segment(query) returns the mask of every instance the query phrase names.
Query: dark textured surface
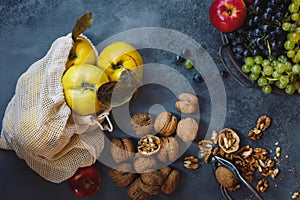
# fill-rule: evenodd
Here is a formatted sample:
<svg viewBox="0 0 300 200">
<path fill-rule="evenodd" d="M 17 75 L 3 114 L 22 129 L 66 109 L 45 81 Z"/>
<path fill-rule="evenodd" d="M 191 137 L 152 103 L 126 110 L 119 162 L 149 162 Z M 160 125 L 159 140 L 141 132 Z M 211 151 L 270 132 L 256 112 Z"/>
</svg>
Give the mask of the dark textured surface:
<svg viewBox="0 0 300 200">
<path fill-rule="evenodd" d="M 0 73 L 0 96 L 1 100 L 0 111 L 0 119 L 2 120 L 6 106 L 13 94 L 17 79 L 33 62 L 43 57 L 55 39 L 69 33 L 76 19 L 84 13 L 90 10 L 94 15 L 94 24 L 85 34 L 96 44 L 115 34 L 134 28 L 143 27 L 161 27 L 175 30 L 187 35 L 195 40 L 205 48 L 218 66 L 219 70 L 224 70 L 218 59 L 218 49 L 221 45 L 218 32 L 209 24 L 208 15 L 208 8 L 212 1 L 181 0 L 167 1 L 129 1 L 125 0 L 113 1 L 88 1 L 36 0 L 22 1 L 2 0 L 0 4 L 0 58 L 1 62 Z M 278 166 L 281 172 L 276 180 L 270 180 L 270 188 L 262 195 L 266 199 L 290 199 L 292 191 L 300 191 L 299 185 L 300 181 L 291 171 L 293 164 L 300 171 L 300 155 L 298 150 L 300 145 L 300 111 L 299 97 L 292 97 L 276 95 L 264 96 L 258 88 L 246 89 L 239 86 L 232 78 L 228 77 L 224 82 L 226 90 L 227 104 L 227 113 L 224 127 L 230 127 L 241 133 L 242 143 L 254 146 L 262 146 L 275 151 L 275 142 L 279 141 L 282 151 L 282 160 Z M 12 200 L 55 199 L 59 200 L 76 198 L 69 190 L 66 183 L 56 184 L 45 181 L 27 167 L 24 161 L 17 158 L 14 152 L 0 150 L 0 199 Z M 199 169 L 194 171 L 182 169 L 182 157 L 172 165 L 181 170 L 181 180 L 176 192 L 168 196 L 160 194 L 152 199 L 222 199 L 210 165 L 204 165 Z M 102 174 L 101 190 L 93 197 L 82 199 L 129 199 L 126 193 L 126 188 L 116 188 L 108 175 L 109 168 L 98 162 L 96 165 Z M 265 114 L 272 118 L 272 124 L 265 134 L 262 140 L 252 143 L 247 136 L 248 131 L 253 128 L 258 117 Z M 209 96 L 205 83 L 201 84 L 190 83 L 198 93 L 202 110 L 201 121 L 204 128 L 208 126 L 209 120 Z M 145 62 L 159 62 L 170 66 L 174 58 L 173 55 L 156 52 L 144 52 Z M 232 194 L 237 199 L 244 199 L 249 194 L 247 190 L 242 189 Z M 191 146 L 186 155 L 196 155 L 197 149 L 196 143 Z M 179 69 L 190 81 L 192 76 L 190 71 Z"/>
</svg>

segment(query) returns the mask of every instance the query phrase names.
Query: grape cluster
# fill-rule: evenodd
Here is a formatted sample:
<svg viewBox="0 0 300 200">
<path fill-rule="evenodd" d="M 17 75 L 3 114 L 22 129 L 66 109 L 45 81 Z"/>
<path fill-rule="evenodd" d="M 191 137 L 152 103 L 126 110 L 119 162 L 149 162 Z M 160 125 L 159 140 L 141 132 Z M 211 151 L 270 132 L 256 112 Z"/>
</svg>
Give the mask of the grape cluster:
<svg viewBox="0 0 300 200">
<path fill-rule="evenodd" d="M 250 79 L 257 82 L 257 84 L 261 87 L 264 94 L 269 94 L 272 90 L 272 86 L 275 86 L 283 90 L 288 94 L 300 93 L 300 8 L 299 10 L 300 0 L 270 0 L 266 1 L 256 0 L 248 7 L 248 14 L 247 19 L 242 28 L 234 32 L 228 33 L 227 36 L 235 59 L 241 63 L 242 69 L 243 72 L 248 74 Z"/>
<path fill-rule="evenodd" d="M 246 21 L 242 27 L 238 30 L 227 34 L 227 37 L 231 46 L 232 51 L 236 60 L 243 62 L 246 57 L 251 56 L 255 56 L 260 55 L 266 57 L 270 55 L 278 56 L 283 54 L 285 50 L 284 47 L 284 42 L 286 38 L 287 33 L 282 29 L 282 22 L 285 18 L 285 14 L 287 11 L 290 0 L 255 0 L 252 4 L 247 7 L 248 12 Z"/>
</svg>

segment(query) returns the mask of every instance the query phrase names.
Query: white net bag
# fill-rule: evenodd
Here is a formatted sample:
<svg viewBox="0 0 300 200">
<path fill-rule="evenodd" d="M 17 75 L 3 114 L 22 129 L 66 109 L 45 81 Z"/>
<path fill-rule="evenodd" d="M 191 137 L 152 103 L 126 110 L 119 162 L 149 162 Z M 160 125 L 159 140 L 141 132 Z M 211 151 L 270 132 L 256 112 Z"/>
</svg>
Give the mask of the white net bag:
<svg viewBox="0 0 300 200">
<path fill-rule="evenodd" d="M 8 105 L 5 112 L 0 138 L 0 148 L 15 151 L 18 157 L 25 160 L 28 166 L 47 180 L 56 183 L 66 180 L 74 174 L 78 168 L 92 165 L 100 155 L 104 147 L 104 136 L 103 132 L 99 127 L 105 118 L 109 121 L 107 111 L 98 116 L 86 116 L 82 118 L 73 114 L 70 108 L 66 103 L 64 96 L 61 80 L 72 44 L 72 38 L 70 33 L 69 35 L 61 37 L 54 41 L 49 51 L 43 58 L 32 64 L 26 72 L 22 74 L 17 83 L 15 93 Z M 82 36 L 90 42 L 86 37 Z"/>
</svg>

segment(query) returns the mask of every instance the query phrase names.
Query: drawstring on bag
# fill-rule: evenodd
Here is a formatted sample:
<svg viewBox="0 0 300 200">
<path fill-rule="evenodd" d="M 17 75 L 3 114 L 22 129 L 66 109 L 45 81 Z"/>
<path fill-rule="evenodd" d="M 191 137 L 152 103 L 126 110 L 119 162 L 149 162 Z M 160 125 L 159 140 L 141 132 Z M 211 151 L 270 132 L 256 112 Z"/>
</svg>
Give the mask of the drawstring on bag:
<svg viewBox="0 0 300 200">
<path fill-rule="evenodd" d="M 98 125 L 99 128 L 104 131 L 106 130 L 110 132 L 114 131 L 113 130 L 113 126 L 109 118 L 109 112 L 106 111 L 97 116 L 89 115 L 81 117 L 83 123 L 84 122 L 86 124 L 91 126 Z M 103 127 L 102 123 L 106 122 L 104 121 L 102 120 L 106 120 L 107 124 L 106 123 Z"/>
</svg>

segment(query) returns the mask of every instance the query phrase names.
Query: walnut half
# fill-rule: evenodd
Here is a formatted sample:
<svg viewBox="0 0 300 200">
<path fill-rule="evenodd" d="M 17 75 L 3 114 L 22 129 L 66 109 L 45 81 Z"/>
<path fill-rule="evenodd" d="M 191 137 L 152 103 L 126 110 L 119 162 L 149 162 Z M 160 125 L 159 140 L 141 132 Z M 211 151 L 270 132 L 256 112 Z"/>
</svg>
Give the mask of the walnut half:
<svg viewBox="0 0 300 200">
<path fill-rule="evenodd" d="M 226 153 L 232 153 L 238 150 L 239 148 L 240 139 L 237 133 L 231 129 L 227 128 L 226 128 L 222 130 L 221 129 L 219 136 L 218 143 L 222 150 Z"/>
<path fill-rule="evenodd" d="M 138 141 L 138 147 L 137 145 L 138 152 L 146 156 L 149 156 L 154 154 L 158 152 L 161 146 L 160 138 L 156 137 L 158 136 L 151 135 L 147 135 L 143 137 Z"/>
</svg>

